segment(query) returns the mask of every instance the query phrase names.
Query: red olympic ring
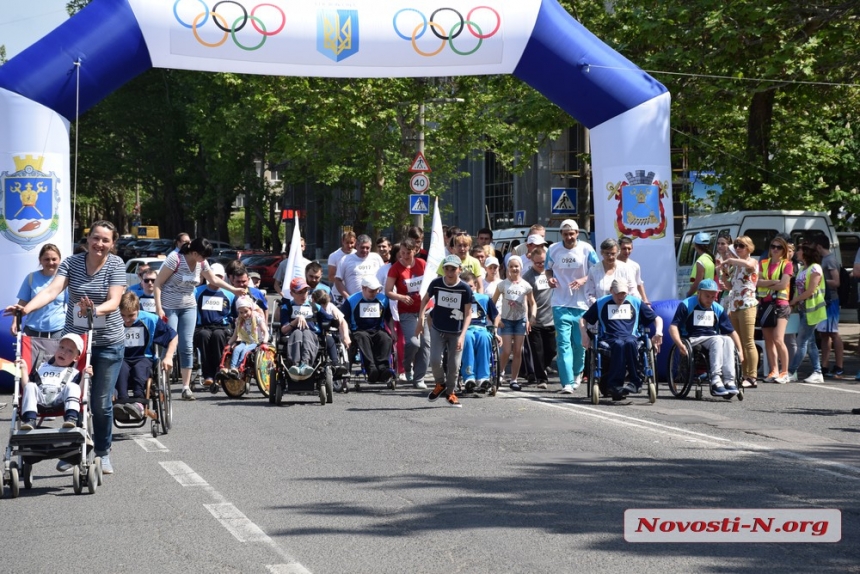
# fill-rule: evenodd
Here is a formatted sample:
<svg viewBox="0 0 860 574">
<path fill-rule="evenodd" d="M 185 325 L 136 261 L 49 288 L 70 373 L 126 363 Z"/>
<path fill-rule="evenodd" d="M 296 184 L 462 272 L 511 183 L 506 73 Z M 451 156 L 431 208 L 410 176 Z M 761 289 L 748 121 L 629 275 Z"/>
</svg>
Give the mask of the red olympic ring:
<svg viewBox="0 0 860 574">
<path fill-rule="evenodd" d="M 278 34 L 284 29 L 286 22 L 286 16 L 282 9 L 275 5 L 270 3 L 260 3 L 252 9 L 250 14 L 252 18 L 252 25 L 256 31 L 265 36 L 273 36 Z M 281 14 L 282 20 L 280 27 L 271 32 L 267 32 L 264 30 L 259 28 L 255 20 L 253 19 L 256 15 L 256 11 L 262 7 L 270 7 L 275 9 Z"/>
<path fill-rule="evenodd" d="M 466 19 L 469 30 L 472 35 L 479 39 L 486 39 L 495 35 L 501 27 L 501 18 L 498 12 L 490 6 L 478 6 L 469 11 Z M 486 34 L 476 33 L 472 28 L 474 20 L 472 16 L 476 11 L 482 9 L 490 10 L 495 16 L 497 20 L 497 23 L 495 27 L 492 31 Z"/>
</svg>

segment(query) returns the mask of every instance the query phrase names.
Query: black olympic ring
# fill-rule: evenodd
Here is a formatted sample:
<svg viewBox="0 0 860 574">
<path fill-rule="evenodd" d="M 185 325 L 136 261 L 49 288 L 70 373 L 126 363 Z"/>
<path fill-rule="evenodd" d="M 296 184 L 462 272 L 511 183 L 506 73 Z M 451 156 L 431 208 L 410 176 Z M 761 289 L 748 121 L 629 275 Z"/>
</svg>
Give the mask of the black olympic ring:
<svg viewBox="0 0 860 574">
<path fill-rule="evenodd" d="M 249 20 L 246 8 L 238 2 L 234 0 L 221 0 L 215 4 L 211 10 L 213 14 L 217 12 L 218 7 L 223 4 L 233 4 L 239 7 L 243 11 L 242 23 L 241 25 L 232 29 L 225 27 L 214 17 L 213 21 L 218 28 L 224 32 L 237 32 L 243 29 Z"/>
<path fill-rule="evenodd" d="M 434 26 L 430 26 L 431 31 L 438 39 L 446 41 L 457 37 L 461 34 L 465 27 L 465 22 L 463 16 L 456 9 L 448 7 L 444 7 L 436 10 L 431 14 L 430 22 L 435 22 L 435 18 L 438 13 L 444 11 L 451 11 L 460 19 L 459 26 L 456 34 L 443 35 L 438 32 Z"/>
</svg>

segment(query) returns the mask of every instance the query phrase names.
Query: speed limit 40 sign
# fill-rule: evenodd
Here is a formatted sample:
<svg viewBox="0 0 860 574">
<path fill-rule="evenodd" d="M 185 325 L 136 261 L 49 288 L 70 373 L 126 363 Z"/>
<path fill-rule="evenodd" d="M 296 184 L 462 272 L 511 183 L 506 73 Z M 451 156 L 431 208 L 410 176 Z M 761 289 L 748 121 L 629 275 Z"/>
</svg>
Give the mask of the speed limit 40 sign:
<svg viewBox="0 0 860 574">
<path fill-rule="evenodd" d="M 430 183 L 429 178 L 425 173 L 415 173 L 410 180 L 410 187 L 413 192 L 418 193 L 422 193 L 426 192 L 429 188 Z"/>
</svg>

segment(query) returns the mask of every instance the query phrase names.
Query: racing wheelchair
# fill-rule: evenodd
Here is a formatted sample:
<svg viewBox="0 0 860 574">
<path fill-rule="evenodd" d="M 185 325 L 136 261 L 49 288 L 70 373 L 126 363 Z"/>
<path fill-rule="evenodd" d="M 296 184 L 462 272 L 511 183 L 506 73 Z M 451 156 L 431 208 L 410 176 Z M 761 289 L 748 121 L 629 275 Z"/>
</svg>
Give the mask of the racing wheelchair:
<svg viewBox="0 0 860 574">
<path fill-rule="evenodd" d="M 608 387 L 608 382 L 605 370 L 605 366 L 611 359 L 609 344 L 601 334 L 595 333 L 590 333 L 592 340 L 592 348 L 588 358 L 588 382 L 586 386 L 587 396 L 595 406 L 599 404 L 601 396 L 606 397 L 611 396 Z M 643 385 L 647 387 L 649 403 L 655 403 L 658 395 L 657 378 L 656 355 L 648 329 L 640 329 L 638 339 L 636 368 Z"/>
<path fill-rule="evenodd" d="M 703 387 L 707 386 L 710 392 L 710 359 L 708 349 L 700 345 L 693 346 L 687 338 L 682 338 L 682 342 L 687 352 L 685 357 L 678 347 L 674 344 L 670 352 L 668 364 L 668 383 L 669 389 L 673 396 L 680 399 L 687 397 L 691 389 L 695 386 L 695 397 L 700 400 L 703 396 Z M 733 352 L 736 377 L 741 373 L 741 361 L 736 347 Z M 737 397 L 739 401 L 744 400 L 744 388 L 739 383 Z M 727 400 L 731 400 L 732 394 L 721 397 Z M 711 396 L 715 396 L 711 391 Z"/>
</svg>

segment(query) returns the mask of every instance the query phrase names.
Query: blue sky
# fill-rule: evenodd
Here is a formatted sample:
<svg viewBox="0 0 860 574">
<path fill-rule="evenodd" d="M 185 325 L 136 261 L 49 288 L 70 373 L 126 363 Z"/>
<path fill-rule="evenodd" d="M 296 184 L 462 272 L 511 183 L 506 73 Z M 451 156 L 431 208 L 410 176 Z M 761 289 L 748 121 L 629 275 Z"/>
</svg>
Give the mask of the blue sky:
<svg viewBox="0 0 860 574">
<path fill-rule="evenodd" d="M 2 0 L 2 10 L 0 10 L 0 44 L 5 45 L 7 54 L 10 59 L 46 35 L 69 18 L 65 9 L 68 0 Z"/>
</svg>

